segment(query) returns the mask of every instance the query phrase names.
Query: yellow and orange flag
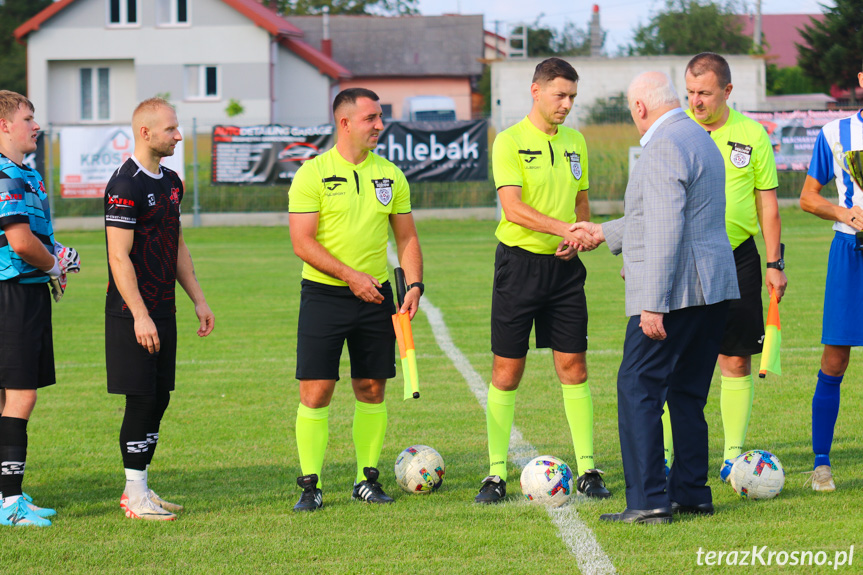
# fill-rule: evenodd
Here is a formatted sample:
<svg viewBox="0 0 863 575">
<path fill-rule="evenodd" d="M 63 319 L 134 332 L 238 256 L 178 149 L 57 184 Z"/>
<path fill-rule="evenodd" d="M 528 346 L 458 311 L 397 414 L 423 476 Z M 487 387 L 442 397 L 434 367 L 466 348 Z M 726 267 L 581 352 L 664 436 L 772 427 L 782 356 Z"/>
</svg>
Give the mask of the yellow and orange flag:
<svg viewBox="0 0 863 575">
<path fill-rule="evenodd" d="M 759 378 L 765 378 L 768 371 L 781 376 L 780 354 L 781 340 L 781 329 L 779 312 L 778 307 L 778 301 L 775 290 L 771 294 L 769 307 L 759 374 Z"/>
<path fill-rule="evenodd" d="M 419 398 L 418 374 L 417 372 L 416 353 L 412 333 L 409 313 L 397 313 L 392 316 L 392 320 L 398 344 L 402 366 L 404 383 L 404 400 L 412 397 Z"/>
<path fill-rule="evenodd" d="M 420 397 L 419 391 L 418 374 L 416 359 L 416 354 L 409 313 L 401 313 L 397 310 L 396 314 L 392 315 L 392 321 L 397 341 L 402 365 L 404 384 L 404 399 Z M 397 302 L 400 310 L 406 295 L 406 285 L 404 273 L 401 267 L 396 267 L 394 271 L 396 288 Z"/>
</svg>

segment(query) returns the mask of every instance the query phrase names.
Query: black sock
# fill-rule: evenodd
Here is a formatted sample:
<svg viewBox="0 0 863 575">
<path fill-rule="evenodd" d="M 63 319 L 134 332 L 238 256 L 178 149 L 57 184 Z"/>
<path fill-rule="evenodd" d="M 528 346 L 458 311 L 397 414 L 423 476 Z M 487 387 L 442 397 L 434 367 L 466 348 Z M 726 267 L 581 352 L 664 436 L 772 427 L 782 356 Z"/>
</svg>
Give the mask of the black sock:
<svg viewBox="0 0 863 575">
<path fill-rule="evenodd" d="M 146 464 L 149 465 L 152 461 L 159 437 L 160 423 L 170 401 L 170 392 L 166 390 L 157 390 L 156 400 L 154 411 L 151 415 L 151 423 L 147 435 L 149 447 Z"/>
<path fill-rule="evenodd" d="M 153 430 L 152 416 L 156 408 L 157 402 L 156 395 L 127 395 L 125 411 L 120 433 L 119 440 L 124 468 L 128 469 L 145 470 L 151 458 L 150 453 L 150 444 L 148 440 L 148 434 Z"/>
<path fill-rule="evenodd" d="M 26 460 L 27 446 L 27 429 L 28 420 L 10 417 L 0 417 L 0 497 L 22 496 L 22 485 Z"/>
</svg>

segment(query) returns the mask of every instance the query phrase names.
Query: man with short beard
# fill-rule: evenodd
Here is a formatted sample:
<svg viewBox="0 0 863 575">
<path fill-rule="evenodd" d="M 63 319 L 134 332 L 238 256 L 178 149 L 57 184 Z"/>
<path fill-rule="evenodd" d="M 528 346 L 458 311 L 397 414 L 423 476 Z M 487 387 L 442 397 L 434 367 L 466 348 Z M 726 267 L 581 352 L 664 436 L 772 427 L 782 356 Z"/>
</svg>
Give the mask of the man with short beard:
<svg viewBox="0 0 863 575">
<path fill-rule="evenodd" d="M 109 393 L 126 395 L 125 413 L 120 433 L 120 446 L 126 477 L 126 484 L 120 503 L 128 518 L 151 520 L 174 520 L 183 507 L 160 498 L 148 485 L 148 469 L 158 442 L 160 425 L 175 385 L 176 351 L 176 318 L 175 289 L 177 281 L 193 301 L 200 326 L 196 333 L 203 338 L 214 329 L 214 318 L 195 275 L 193 263 L 180 226 L 180 205 L 183 195 L 183 186 L 178 174 L 160 164 L 162 158 L 173 155 L 176 144 L 182 139 L 175 110 L 166 100 L 153 98 L 140 103 L 134 112 L 132 121 L 135 143 L 134 153 L 112 176 L 105 190 L 105 219 L 109 272 L 105 324 L 107 380 Z"/>
</svg>

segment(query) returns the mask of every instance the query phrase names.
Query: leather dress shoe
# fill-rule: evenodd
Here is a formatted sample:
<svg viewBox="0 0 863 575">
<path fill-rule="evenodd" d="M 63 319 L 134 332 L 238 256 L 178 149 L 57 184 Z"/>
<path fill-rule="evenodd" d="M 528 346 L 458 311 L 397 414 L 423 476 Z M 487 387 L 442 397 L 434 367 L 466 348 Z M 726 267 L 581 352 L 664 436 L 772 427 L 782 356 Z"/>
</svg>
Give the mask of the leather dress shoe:
<svg viewBox="0 0 863 575">
<path fill-rule="evenodd" d="M 600 520 L 612 522 L 635 523 L 663 524 L 672 522 L 672 510 L 668 506 L 654 509 L 632 509 L 626 508 L 622 513 L 604 514 L 600 516 Z"/>
<path fill-rule="evenodd" d="M 693 505 L 682 505 L 672 500 L 671 505 L 672 512 L 675 514 L 682 514 L 701 515 L 710 516 L 714 514 L 714 505 L 710 502 Z"/>
</svg>

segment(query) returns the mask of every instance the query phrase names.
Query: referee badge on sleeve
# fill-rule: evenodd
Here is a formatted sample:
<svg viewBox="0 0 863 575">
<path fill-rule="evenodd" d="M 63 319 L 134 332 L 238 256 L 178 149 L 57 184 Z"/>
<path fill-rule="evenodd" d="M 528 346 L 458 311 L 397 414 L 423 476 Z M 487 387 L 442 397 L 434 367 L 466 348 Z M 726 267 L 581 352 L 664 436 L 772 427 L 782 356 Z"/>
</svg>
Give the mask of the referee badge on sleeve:
<svg viewBox="0 0 863 575">
<path fill-rule="evenodd" d="M 744 168 L 750 164 L 752 150 L 752 146 L 729 141 L 728 144 L 731 147 L 730 160 L 733 165 L 738 168 Z"/>
<path fill-rule="evenodd" d="M 580 155 L 576 153 L 565 152 L 565 154 L 568 158 L 570 162 L 571 171 L 575 179 L 579 181 L 582 176 L 582 169 L 580 161 Z"/>
<path fill-rule="evenodd" d="M 386 206 L 392 201 L 393 193 L 392 187 L 395 180 L 385 178 L 383 179 L 372 180 L 374 185 L 376 198 L 385 206 Z"/>
</svg>

